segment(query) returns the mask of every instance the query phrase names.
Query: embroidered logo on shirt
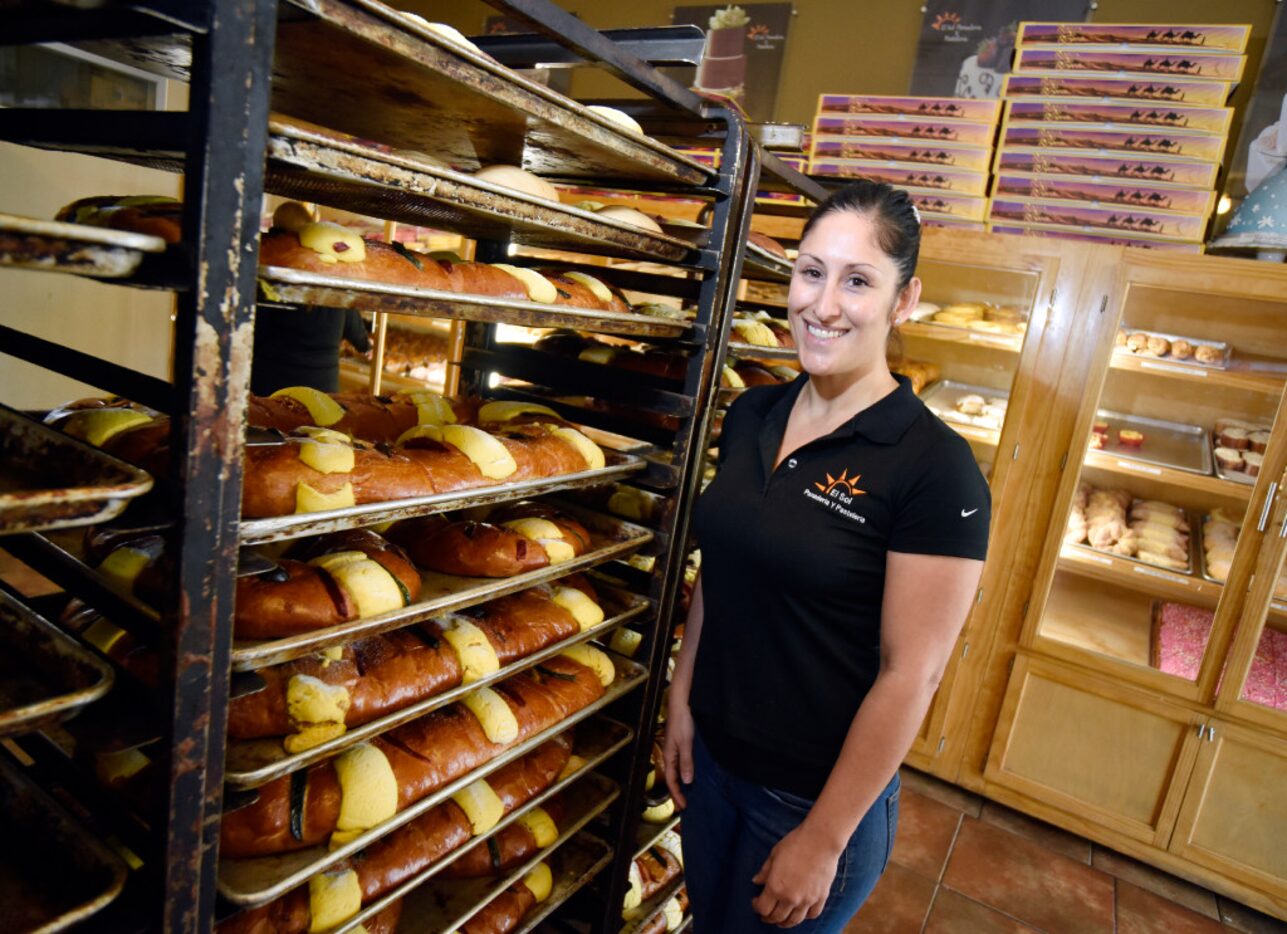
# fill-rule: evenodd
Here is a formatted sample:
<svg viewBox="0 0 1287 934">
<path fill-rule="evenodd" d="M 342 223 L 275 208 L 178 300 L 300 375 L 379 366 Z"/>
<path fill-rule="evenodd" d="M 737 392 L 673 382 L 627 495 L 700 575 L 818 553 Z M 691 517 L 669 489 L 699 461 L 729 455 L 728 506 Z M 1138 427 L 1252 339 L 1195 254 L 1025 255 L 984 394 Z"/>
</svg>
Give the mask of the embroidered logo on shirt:
<svg viewBox="0 0 1287 934">
<path fill-rule="evenodd" d="M 968 511 L 961 509 L 961 518 L 967 518 L 977 512 L 979 511 L 977 507 Z"/>
<path fill-rule="evenodd" d="M 815 483 L 814 486 L 825 495 L 832 496 L 834 491 L 840 490 L 850 497 L 861 495 L 865 495 L 865 491 L 856 488 L 856 483 L 860 478 L 861 474 L 855 474 L 853 478 L 847 478 L 848 471 L 846 467 L 839 478 L 834 478 L 830 473 L 826 474 L 827 484 Z"/>
<path fill-rule="evenodd" d="M 858 488 L 856 484 L 862 475 L 857 473 L 850 479 L 847 467 L 837 479 L 827 472 L 825 484 L 816 482 L 813 485 L 820 493 L 806 487 L 803 491 L 805 496 L 828 507 L 833 511 L 852 520 L 865 524 L 866 518 L 854 512 L 849 508 L 857 497 L 866 495 L 866 491 Z"/>
</svg>

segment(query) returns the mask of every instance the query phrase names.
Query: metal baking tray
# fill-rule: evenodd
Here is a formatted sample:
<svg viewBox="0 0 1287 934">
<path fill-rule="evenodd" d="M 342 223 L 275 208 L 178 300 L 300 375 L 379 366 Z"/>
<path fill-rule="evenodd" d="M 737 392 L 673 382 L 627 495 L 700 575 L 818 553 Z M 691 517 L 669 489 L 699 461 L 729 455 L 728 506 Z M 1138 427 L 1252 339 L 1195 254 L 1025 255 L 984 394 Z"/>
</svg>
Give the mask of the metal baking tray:
<svg viewBox="0 0 1287 934">
<path fill-rule="evenodd" d="M 1254 486 L 1258 480 L 1258 475 L 1254 477 L 1242 471 L 1224 469 L 1215 458 L 1214 449 L 1219 446 L 1218 437 L 1215 432 L 1207 432 L 1206 445 L 1207 455 L 1212 461 L 1216 476 L 1223 480 L 1240 483 L 1245 485 Z M 1271 430 L 1272 425 L 1260 425 L 1259 430 Z"/>
<path fill-rule="evenodd" d="M 745 250 L 743 264 L 743 273 L 746 277 L 773 282 L 790 282 L 793 266 L 792 261 L 777 256 L 760 246 L 748 241 Z"/>
<path fill-rule="evenodd" d="M 93 447 L 0 404 L 0 535 L 70 527 L 105 521 L 119 515 L 131 499 L 150 491 L 154 482 L 148 474 Z"/>
<path fill-rule="evenodd" d="M 453 702 L 476 689 L 489 685 L 538 664 L 575 644 L 606 636 L 619 625 L 641 615 L 652 603 L 646 598 L 598 585 L 598 589 L 608 616 L 598 625 L 538 651 L 478 680 L 461 685 L 346 731 L 343 735 L 298 754 L 290 755 L 284 750 L 280 736 L 246 740 L 228 739 L 224 781 L 232 787 L 253 788 L 333 756 L 355 744 L 365 741 Z"/>
<path fill-rule="evenodd" d="M 738 342 L 730 341 L 727 346 L 728 356 L 738 359 L 748 359 L 797 361 L 797 349 L 780 347 L 772 348 Z"/>
<path fill-rule="evenodd" d="M 69 273 L 100 278 L 121 278 L 130 276 L 136 271 L 145 253 L 163 253 L 167 244 L 161 237 L 86 225 L 45 220 L 0 213 L 0 265 L 45 271 Z"/>
<path fill-rule="evenodd" d="M 1221 352 L 1221 360 L 1217 363 L 1202 363 L 1193 358 L 1178 360 L 1169 355 L 1157 356 L 1145 353 L 1131 351 L 1124 345 L 1114 345 L 1114 353 L 1144 361 L 1154 361 L 1168 365 L 1191 367 L 1202 369 L 1227 369 L 1231 353 L 1231 346 L 1226 342 L 1194 338 L 1189 336 L 1128 327 L 1124 325 L 1119 329 L 1126 332 L 1127 336 L 1138 334 L 1161 337 L 1169 341 L 1183 340 L 1193 345 L 1214 347 Z"/>
<path fill-rule="evenodd" d="M 966 426 L 999 435 L 1004 423 L 995 426 L 980 420 L 982 416 L 964 416 L 957 412 L 954 405 L 963 397 L 969 395 L 978 395 L 988 399 L 999 399 L 1005 401 L 1008 407 L 1009 395 L 1008 390 L 1000 390 L 963 383 L 948 379 L 941 379 L 932 383 L 923 390 L 921 398 L 925 405 L 951 426 Z"/>
<path fill-rule="evenodd" d="M 240 541 L 244 545 L 265 543 L 422 516 L 435 513 L 538 496 L 560 490 L 598 485 L 618 480 L 645 468 L 645 461 L 637 456 L 606 450 L 604 468 L 412 498 L 372 503 L 332 510 L 258 519 L 244 519 L 240 525 Z"/>
<path fill-rule="evenodd" d="M 1086 543 L 1069 544 L 1069 546 L 1100 559 L 1105 558 L 1127 562 L 1132 565 L 1182 577 L 1194 577 L 1194 570 L 1198 565 L 1200 548 L 1198 548 L 1200 532 L 1196 530 L 1199 524 L 1195 524 L 1193 512 L 1185 509 L 1185 514 L 1190 524 L 1188 566 L 1187 570 L 1179 570 L 1150 563 L 1131 556 L 1120 555 L 1095 548 Z"/>
<path fill-rule="evenodd" d="M 232 656 L 233 671 L 251 670 L 286 661 L 335 645 L 409 625 L 554 580 L 628 554 L 652 540 L 654 533 L 645 527 L 620 519 L 560 503 L 560 509 L 576 517 L 591 534 L 591 549 L 574 559 L 508 578 L 468 578 L 423 571 L 421 599 L 416 603 L 391 612 L 330 627 L 271 640 L 234 640 Z"/>
<path fill-rule="evenodd" d="M 466 295 L 448 291 L 396 285 L 327 275 L 276 266 L 260 266 L 260 306 L 285 305 L 306 305 L 462 320 L 540 328 L 564 328 L 637 337 L 672 338 L 681 336 L 691 329 L 691 322 L 627 312 L 591 310 L 494 297 Z"/>
<path fill-rule="evenodd" d="M 652 232 L 572 206 L 534 197 L 442 166 L 417 153 L 393 152 L 387 147 L 274 115 L 269 124 L 267 188 L 275 193 L 304 200 L 338 204 L 357 212 L 440 229 L 460 229 L 476 239 L 512 240 L 527 246 L 630 255 L 641 259 L 682 260 L 691 252 L 691 240 Z"/>
<path fill-rule="evenodd" d="M 663 911 L 665 905 L 686 883 L 682 872 L 668 882 L 656 893 L 636 908 L 622 915 L 629 915 L 620 930 L 620 934 L 633 934 L 647 926 L 650 921 Z"/>
<path fill-rule="evenodd" d="M 1198 562 L 1198 574 L 1206 580 L 1219 585 L 1224 585 L 1227 580 L 1215 577 L 1209 572 L 1204 541 L 1198 540 L 1194 549 Z M 1201 524 L 1192 536 L 1196 539 L 1204 538 L 1202 528 L 1209 516 L 1204 513 L 1201 517 Z"/>
<path fill-rule="evenodd" d="M 512 934 L 529 934 L 612 862 L 612 850 L 608 844 L 588 833 L 582 833 L 560 848 L 556 862 L 553 887 L 550 896 L 526 916 Z"/>
<path fill-rule="evenodd" d="M 0 737 L 27 732 L 65 720 L 84 706 L 104 696 L 112 686 L 114 675 L 110 666 L 56 626 L 22 604 L 4 589 L 0 589 Z"/>
<path fill-rule="evenodd" d="M 682 812 L 678 811 L 666 821 L 660 824 L 651 823 L 640 821 L 636 834 L 636 847 L 633 858 L 638 858 L 657 842 L 665 833 L 676 828 L 682 820 Z M 660 774 L 656 781 L 664 787 L 664 779 Z"/>
<path fill-rule="evenodd" d="M 332 850 L 319 846 L 287 853 L 238 860 L 221 859 L 218 868 L 218 891 L 233 904 L 255 906 L 277 898 L 338 862 L 351 856 L 390 832 L 451 797 L 454 793 L 528 752 L 597 712 L 643 683 L 648 677 L 647 669 L 614 653 L 608 653 L 616 665 L 617 677 L 598 700 L 547 729 L 512 747 L 477 769 L 462 776 L 399 812 L 388 820 L 346 844 Z"/>
<path fill-rule="evenodd" d="M 405 896 L 401 924 L 414 931 L 457 931 L 485 906 L 539 863 L 548 859 L 610 805 L 620 794 L 619 786 L 608 779 L 593 773 L 583 776 L 580 771 L 569 779 L 578 785 L 566 793 L 567 815 L 559 827 L 559 835 L 555 841 L 503 876 L 468 879 L 446 879 L 427 885 L 422 884 L 442 867 L 437 866 L 400 886 L 330 934 L 345 934 L 358 926 L 377 905 L 385 906 Z M 461 847 L 460 854 L 470 847 Z"/>
<path fill-rule="evenodd" d="M 127 871 L 123 862 L 41 789 L 21 768 L 0 754 L 0 817 L 6 830 L 0 837 L 0 897 L 3 901 L 5 930 L 52 933 L 82 922 L 111 902 L 123 889 Z"/>
<path fill-rule="evenodd" d="M 1096 421 L 1108 421 L 1109 432 L 1106 438 L 1111 440 L 1121 428 L 1142 431 L 1145 439 L 1141 446 L 1133 447 L 1110 441 L 1102 448 L 1089 449 L 1104 455 L 1209 476 L 1212 472 L 1212 452 L 1206 438 L 1207 432 L 1200 427 L 1100 409 L 1096 413 Z"/>
</svg>

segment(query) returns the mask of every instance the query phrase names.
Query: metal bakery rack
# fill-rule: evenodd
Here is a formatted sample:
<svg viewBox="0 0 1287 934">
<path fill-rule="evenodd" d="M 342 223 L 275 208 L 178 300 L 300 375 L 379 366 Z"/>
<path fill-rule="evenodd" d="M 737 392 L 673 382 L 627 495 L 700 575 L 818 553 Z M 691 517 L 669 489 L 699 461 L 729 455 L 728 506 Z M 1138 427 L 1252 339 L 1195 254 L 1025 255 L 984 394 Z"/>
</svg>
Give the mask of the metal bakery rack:
<svg viewBox="0 0 1287 934">
<path fill-rule="evenodd" d="M 600 34 L 546 0 L 491 0 L 495 8 L 534 33 L 461 45 L 377 0 L 155 0 L 66 4 L 57 0 L 15 0 L 0 7 L 0 44 L 67 42 L 188 84 L 187 111 L 0 109 L 0 140 L 183 173 L 182 243 L 178 246 L 81 225 L 0 216 L 0 265 L 89 276 L 122 287 L 172 290 L 176 300 L 171 381 L 1 325 L 2 352 L 171 415 L 171 467 L 147 498 L 169 542 L 175 570 L 167 603 L 152 608 L 117 590 L 81 558 L 74 532 L 24 532 L 4 538 L 3 547 L 64 589 L 64 595 L 14 597 L 15 611 L 55 619 L 70 595 L 134 638 L 159 650 L 159 681 L 148 685 L 118 666 L 75 697 L 116 681 L 88 732 L 117 733 L 116 754 L 147 760 L 157 776 L 147 811 L 96 781 L 76 754 L 77 720 L 8 746 L 14 766 L 75 801 L 92 837 L 110 839 L 132 866 L 128 876 L 92 840 L 77 850 L 112 866 L 101 892 L 62 912 L 69 923 L 97 908 L 104 930 L 204 931 L 242 906 L 261 904 L 361 848 L 533 744 L 583 721 L 576 737 L 588 763 L 565 781 L 576 804 L 552 850 L 555 894 L 523 923 L 573 923 L 602 932 L 619 928 L 655 718 L 665 680 L 674 607 L 682 584 L 689 513 L 697 492 L 757 177 L 776 161 L 752 143 L 740 115 L 700 99 L 646 63 L 695 63 L 703 37 L 685 28 Z M 229 699 L 257 689 L 255 670 L 359 637 L 401 627 L 585 568 L 594 569 L 608 619 L 567 642 L 609 639 L 627 623 L 641 637 L 602 700 L 461 778 L 336 851 L 313 850 L 260 860 L 218 859 L 220 815 L 263 787 L 451 701 L 450 691 L 298 755 L 225 739 Z M 541 399 L 601 441 L 608 464 L 580 475 L 277 520 L 239 518 L 254 310 L 306 304 L 465 321 L 458 356 L 460 390 L 488 398 Z M 595 538 L 589 553 L 560 571 L 489 583 L 427 575 L 424 600 L 397 612 L 298 638 L 251 643 L 233 637 L 234 587 L 242 547 L 554 492 L 580 514 Z M 583 310 L 392 286 L 255 266 L 263 194 L 293 197 L 382 219 L 448 229 L 475 241 L 479 260 L 538 265 L 518 249 L 556 249 L 585 257 L 578 266 L 623 290 L 669 296 L 696 310 L 691 320 Z M 711 228 L 697 239 L 649 231 L 479 181 L 470 172 L 488 163 L 516 163 L 553 181 L 683 195 L 710 204 Z M 644 340 L 688 355 L 682 379 L 666 381 L 560 359 L 505 340 L 499 325 L 567 329 Z M 646 133 L 630 131 L 514 69 L 546 62 L 599 66 L 647 96 L 622 108 L 636 111 Z M 407 917 L 458 924 L 514 877 L 471 887 L 431 880 L 448 858 L 398 889 Z M 701 138 L 721 148 L 718 172 L 692 160 L 668 144 Z M 747 258 L 760 274 L 783 279 L 790 267 L 758 251 Z M 603 268 L 602 257 L 667 265 L 667 273 Z M 496 673 L 498 679 L 537 665 L 560 644 Z M 31 468 L 22 455 L 5 453 L 4 469 Z M 125 480 L 147 481 L 103 468 L 115 491 Z M 648 573 L 622 560 L 633 552 L 652 566 Z M 43 825 L 62 843 L 61 816 Z M 105 659 L 84 649 L 91 670 Z"/>
</svg>

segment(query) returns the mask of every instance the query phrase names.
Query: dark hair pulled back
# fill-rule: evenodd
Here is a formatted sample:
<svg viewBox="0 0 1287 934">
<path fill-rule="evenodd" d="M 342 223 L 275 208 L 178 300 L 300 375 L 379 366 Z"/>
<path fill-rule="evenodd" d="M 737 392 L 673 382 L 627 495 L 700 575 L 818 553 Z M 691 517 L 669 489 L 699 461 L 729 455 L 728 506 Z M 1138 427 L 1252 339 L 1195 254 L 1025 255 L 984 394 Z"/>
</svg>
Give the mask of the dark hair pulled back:
<svg viewBox="0 0 1287 934">
<path fill-rule="evenodd" d="M 921 228 L 918 213 L 908 194 L 885 183 L 864 179 L 860 179 L 832 192 L 815 210 L 804 225 L 801 239 L 805 239 L 818 221 L 830 214 L 842 211 L 849 211 L 870 217 L 875 225 L 877 241 L 881 249 L 895 264 L 899 272 L 898 291 L 901 292 L 915 274 L 920 246 Z"/>
</svg>

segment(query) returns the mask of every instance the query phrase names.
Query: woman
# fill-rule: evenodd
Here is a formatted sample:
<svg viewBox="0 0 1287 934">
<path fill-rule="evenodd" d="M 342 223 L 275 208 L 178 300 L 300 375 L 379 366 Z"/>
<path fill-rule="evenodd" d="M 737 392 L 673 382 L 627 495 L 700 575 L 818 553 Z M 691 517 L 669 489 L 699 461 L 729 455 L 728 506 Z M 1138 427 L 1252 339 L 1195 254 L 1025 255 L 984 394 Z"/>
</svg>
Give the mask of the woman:
<svg viewBox="0 0 1287 934">
<path fill-rule="evenodd" d="M 920 240 L 919 216 L 905 193 L 864 180 L 833 193 L 806 223 L 787 298 L 790 325 L 805 375 L 788 385 L 750 389 L 730 408 L 722 430 L 719 473 L 697 506 L 694 524 L 703 559 L 669 696 L 665 751 L 667 783 L 683 814 L 686 881 L 698 934 L 796 927 L 808 932 L 839 932 L 866 899 L 888 861 L 897 821 L 898 769 L 925 715 L 979 583 L 990 515 L 989 490 L 965 442 L 924 407 L 905 378 L 892 376 L 886 361 L 887 340 L 919 302 L 920 282 L 914 276 Z"/>
</svg>

